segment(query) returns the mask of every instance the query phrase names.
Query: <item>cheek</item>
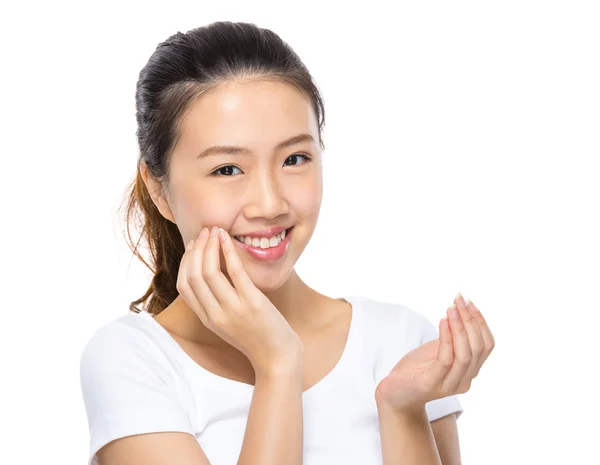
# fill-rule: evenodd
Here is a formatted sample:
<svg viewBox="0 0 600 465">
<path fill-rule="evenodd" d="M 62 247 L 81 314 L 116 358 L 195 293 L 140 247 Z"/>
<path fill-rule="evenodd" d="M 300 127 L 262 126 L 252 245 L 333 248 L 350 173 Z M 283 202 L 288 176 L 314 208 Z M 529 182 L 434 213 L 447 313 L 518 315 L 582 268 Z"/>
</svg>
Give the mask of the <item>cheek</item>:
<svg viewBox="0 0 600 465">
<path fill-rule="evenodd" d="M 322 183 L 320 178 L 316 177 L 309 182 L 303 184 L 301 190 L 303 191 L 294 195 L 294 206 L 299 215 L 305 218 L 312 219 L 317 219 L 320 210 L 322 199 Z"/>
<path fill-rule="evenodd" d="M 187 231 L 192 235 L 197 235 L 204 226 L 208 227 L 217 226 L 227 228 L 235 218 L 237 213 L 237 205 L 228 198 L 217 192 L 198 191 L 187 196 L 182 204 L 183 208 L 180 213 L 187 227 Z"/>
</svg>

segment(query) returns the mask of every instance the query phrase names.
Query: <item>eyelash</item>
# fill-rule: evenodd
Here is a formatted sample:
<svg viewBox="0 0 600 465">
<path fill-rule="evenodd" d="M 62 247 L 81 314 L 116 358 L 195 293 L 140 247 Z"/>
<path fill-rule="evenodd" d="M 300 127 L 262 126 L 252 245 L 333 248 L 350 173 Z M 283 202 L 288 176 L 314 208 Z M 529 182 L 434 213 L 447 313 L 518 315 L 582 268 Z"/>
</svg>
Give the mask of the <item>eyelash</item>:
<svg viewBox="0 0 600 465">
<path fill-rule="evenodd" d="M 219 175 L 218 172 L 224 168 L 229 167 L 235 167 L 239 169 L 237 166 L 233 165 L 225 165 L 220 167 L 213 171 L 210 175 L 216 177 L 232 177 L 236 175 Z M 301 153 L 297 153 L 297 154 L 290 155 L 286 160 L 292 157 L 300 157 L 306 160 L 306 162 L 310 162 L 312 159 L 311 157 L 305 154 Z M 288 165 L 291 166 L 301 166 L 299 165 Z"/>
</svg>

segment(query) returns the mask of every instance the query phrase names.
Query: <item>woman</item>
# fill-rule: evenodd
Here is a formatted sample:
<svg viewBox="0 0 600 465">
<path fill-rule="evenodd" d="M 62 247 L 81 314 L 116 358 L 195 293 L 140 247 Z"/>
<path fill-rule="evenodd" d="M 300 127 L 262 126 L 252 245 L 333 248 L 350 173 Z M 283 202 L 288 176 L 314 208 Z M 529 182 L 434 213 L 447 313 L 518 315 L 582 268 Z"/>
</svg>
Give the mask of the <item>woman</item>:
<svg viewBox="0 0 600 465">
<path fill-rule="evenodd" d="M 81 356 L 81 381 L 91 434 L 89 463 L 206 465 L 257 464 L 417 464 L 460 464 L 456 419 L 463 411 L 456 394 L 466 392 L 495 343 L 482 315 L 459 295 L 438 329 L 423 316 L 405 306 L 380 302 L 364 297 L 329 298 L 306 285 L 293 268 L 316 228 L 322 197 L 321 134 L 324 122 L 324 107 L 319 91 L 298 56 L 274 32 L 245 23 L 220 22 L 175 35 L 159 45 L 139 75 L 136 98 L 140 156 L 136 180 L 127 207 L 128 222 L 138 206 L 155 268 L 152 284 L 144 296 L 130 305 L 131 312 L 99 329 L 87 344 Z M 148 300 L 145 311 L 134 306 Z M 131 250 L 143 260 L 134 244 Z"/>
</svg>

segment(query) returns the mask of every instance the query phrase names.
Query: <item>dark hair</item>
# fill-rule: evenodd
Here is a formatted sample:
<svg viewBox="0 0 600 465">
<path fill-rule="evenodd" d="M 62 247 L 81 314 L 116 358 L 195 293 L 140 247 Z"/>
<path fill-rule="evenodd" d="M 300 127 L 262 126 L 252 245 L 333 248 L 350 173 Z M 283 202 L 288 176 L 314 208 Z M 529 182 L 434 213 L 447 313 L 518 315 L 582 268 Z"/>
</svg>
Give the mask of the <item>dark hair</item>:
<svg viewBox="0 0 600 465">
<path fill-rule="evenodd" d="M 323 150 L 322 132 L 324 125 L 324 104 L 319 90 L 306 67 L 292 48 L 275 33 L 251 23 L 222 21 L 196 28 L 184 33 L 178 32 L 159 44 L 140 73 L 136 88 L 136 117 L 138 125 L 136 133 L 140 150 L 135 178 L 127 187 L 127 195 L 119 210 L 125 205 L 126 241 L 131 250 L 154 274 L 150 286 L 144 295 L 130 304 L 130 311 L 138 313 L 142 310 L 135 306 L 149 299 L 145 310 L 154 315 L 158 314 L 178 297 L 176 285 L 180 262 L 185 250 L 183 239 L 177 225 L 162 216 L 149 194 L 140 172 L 140 162 L 145 161 L 149 174 L 168 190 L 170 155 L 179 138 L 183 114 L 195 100 L 210 90 L 229 81 L 264 80 L 278 81 L 292 85 L 310 98 L 318 123 L 320 145 Z M 147 240 L 151 261 L 149 265 L 137 250 L 142 239 Z M 130 228 L 135 218 L 141 230 L 137 243 L 132 242 Z"/>
</svg>

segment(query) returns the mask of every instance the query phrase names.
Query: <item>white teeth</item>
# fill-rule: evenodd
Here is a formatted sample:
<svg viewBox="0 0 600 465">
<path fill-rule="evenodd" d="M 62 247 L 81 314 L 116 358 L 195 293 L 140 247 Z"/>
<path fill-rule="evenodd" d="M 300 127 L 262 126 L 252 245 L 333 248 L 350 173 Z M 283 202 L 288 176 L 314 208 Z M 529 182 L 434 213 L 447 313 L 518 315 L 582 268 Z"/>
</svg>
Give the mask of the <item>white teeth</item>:
<svg viewBox="0 0 600 465">
<path fill-rule="evenodd" d="M 286 236 L 286 230 L 283 230 L 278 234 L 270 238 L 262 238 L 239 236 L 234 237 L 239 241 L 249 246 L 258 247 L 263 249 L 272 247 L 276 247 Z"/>
</svg>

